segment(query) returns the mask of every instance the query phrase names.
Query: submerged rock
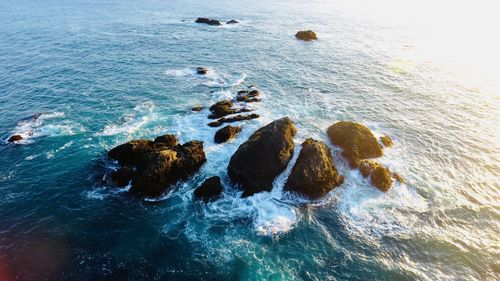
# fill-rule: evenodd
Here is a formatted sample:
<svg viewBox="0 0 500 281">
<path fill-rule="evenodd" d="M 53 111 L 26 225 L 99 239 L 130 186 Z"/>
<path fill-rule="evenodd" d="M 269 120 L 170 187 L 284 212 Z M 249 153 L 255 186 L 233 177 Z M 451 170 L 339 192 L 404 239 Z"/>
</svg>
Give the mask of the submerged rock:
<svg viewBox="0 0 500 281">
<path fill-rule="evenodd" d="M 388 136 L 381 136 L 380 139 L 382 143 L 385 147 L 392 147 L 393 143 L 392 139 Z"/>
<path fill-rule="evenodd" d="M 109 157 L 116 160 L 124 167 L 134 166 L 135 168 L 131 177 L 132 181 L 131 192 L 143 196 L 149 196 L 154 197 L 162 195 L 173 184 L 182 179 L 185 179 L 192 174 L 197 171 L 206 160 L 202 142 L 198 141 L 190 141 L 181 146 L 174 135 L 165 135 L 156 138 L 155 141 L 145 140 L 136 140 L 117 146 L 108 152 Z M 119 174 L 111 177 L 119 185 L 123 185 L 123 183 L 128 177 L 129 170 L 120 170 Z"/>
<path fill-rule="evenodd" d="M 317 40 L 317 36 L 315 32 L 311 30 L 306 30 L 308 31 L 298 31 L 295 36 L 297 39 L 307 41 Z"/>
<path fill-rule="evenodd" d="M 204 67 L 197 67 L 196 72 L 197 70 L 197 74 L 204 75 L 208 73 L 208 69 Z"/>
<path fill-rule="evenodd" d="M 221 24 L 219 20 L 212 19 L 206 18 L 200 17 L 202 18 L 199 18 L 194 22 L 199 23 L 207 24 L 209 25 L 220 26 Z"/>
<path fill-rule="evenodd" d="M 272 183 L 275 177 L 283 171 L 292 157 L 295 145 L 294 146 L 293 138 L 296 133 L 296 129 L 292 121 L 288 118 L 281 118 L 257 130 L 247 141 L 242 144 L 232 156 L 228 168 L 228 174 L 232 181 L 239 184 L 243 190 L 243 196 L 246 197 L 262 191 L 270 191 L 272 188 Z"/>
<path fill-rule="evenodd" d="M 209 200 L 217 197 L 220 196 L 223 190 L 221 183 L 220 177 L 216 176 L 214 176 L 207 179 L 194 191 L 194 195 L 197 197 L 202 199 L 206 202 L 210 201 Z"/>
<path fill-rule="evenodd" d="M 22 140 L 24 138 L 20 135 L 16 134 L 17 135 L 12 135 L 8 140 L 8 142 L 14 142 Z"/>
<path fill-rule="evenodd" d="M 211 122 L 207 125 L 211 127 L 216 127 L 220 126 L 225 123 L 230 123 L 247 120 L 255 119 L 261 117 L 257 114 L 251 114 L 247 115 L 238 115 L 231 117 L 224 118 L 220 118 L 219 120 L 212 122 Z"/>
<path fill-rule="evenodd" d="M 327 129 L 327 133 L 330 140 L 333 144 L 341 147 L 343 151 L 342 154 L 348 161 L 351 167 L 356 168 L 360 160 L 365 159 L 381 157 L 383 154 L 382 150 L 376 138 L 368 128 L 360 124 L 346 121 L 341 121 L 331 126 Z"/>
<path fill-rule="evenodd" d="M 228 126 L 218 130 L 216 133 L 214 137 L 214 142 L 218 144 L 226 142 L 231 139 L 235 138 L 236 135 L 242 130 L 241 127 L 228 125 Z"/>
<path fill-rule="evenodd" d="M 204 109 L 203 108 L 203 107 L 199 105 L 195 106 L 190 110 L 197 112 L 198 112 Z"/>
<path fill-rule="evenodd" d="M 234 20 L 231 20 L 225 23 L 228 24 L 235 24 L 239 23 L 239 22 L 233 19 Z"/>
<path fill-rule="evenodd" d="M 134 171 L 132 167 L 128 166 L 123 166 L 117 170 L 112 173 L 111 176 L 112 181 L 119 187 L 124 187 L 128 185 L 132 179 Z"/>
<path fill-rule="evenodd" d="M 296 192 L 312 199 L 316 199 L 325 195 L 335 187 L 339 186 L 343 181 L 343 177 L 339 175 L 333 163 L 330 149 L 326 145 L 325 143 L 310 138 L 302 143 L 302 148 L 297 160 L 285 185 L 283 190 Z"/>
</svg>

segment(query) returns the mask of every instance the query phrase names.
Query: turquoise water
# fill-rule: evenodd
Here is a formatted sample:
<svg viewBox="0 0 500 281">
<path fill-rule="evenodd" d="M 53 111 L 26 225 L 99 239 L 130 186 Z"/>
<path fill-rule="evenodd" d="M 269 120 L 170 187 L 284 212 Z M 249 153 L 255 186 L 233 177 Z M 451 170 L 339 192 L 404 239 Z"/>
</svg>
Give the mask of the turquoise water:
<svg viewBox="0 0 500 281">
<path fill-rule="evenodd" d="M 0 1 L 0 242 L 0 280 L 123 280 L 124 275 L 136 280 L 497 280 L 500 269 L 499 139 L 498 134 L 500 99 L 497 91 L 474 79 L 467 79 L 453 67 L 421 52 L 420 32 L 412 25 L 355 14 L 346 1 L 292 1 L 267 3 L 263 1 L 105 1 L 4 1 Z M 298 129 L 295 156 L 300 150 L 300 143 L 309 136 L 326 141 L 325 129 L 338 120 L 352 120 L 368 125 L 376 135 L 391 135 L 395 143 L 380 161 L 405 177 L 407 184 L 396 185 L 387 193 L 378 192 L 340 157 L 339 149 L 332 146 L 336 165 L 347 181 L 321 201 L 308 202 L 282 192 L 283 182 L 292 165 L 275 182 L 273 191 L 242 199 L 227 178 L 226 169 L 230 156 L 257 128 L 285 115 L 293 119 Z M 142 201 L 111 185 L 106 178 L 114 164 L 106 158 L 106 151 L 118 144 L 136 138 L 152 138 L 163 133 L 176 133 L 182 142 L 195 139 L 204 141 L 208 161 L 199 172 L 163 198 Z M 207 127 L 207 109 L 197 114 L 189 109 L 196 104 L 207 105 L 234 95 L 238 89 L 254 83 L 264 94 L 262 102 L 250 105 L 262 118 L 244 122 L 242 132 L 235 141 L 220 146 L 213 143 L 214 128 Z M 226 188 L 221 200 L 207 204 L 193 200 L 193 191 L 207 176 L 220 175 Z M 199 16 L 241 21 L 237 25 L 214 27 L 192 23 Z M 315 29 L 320 39 L 315 42 L 300 42 L 292 36 L 300 29 Z M 5 142 L 12 133 L 28 137 L 16 145 Z M 197 66 L 210 67 L 209 76 L 200 78 L 194 71 Z"/>
</svg>

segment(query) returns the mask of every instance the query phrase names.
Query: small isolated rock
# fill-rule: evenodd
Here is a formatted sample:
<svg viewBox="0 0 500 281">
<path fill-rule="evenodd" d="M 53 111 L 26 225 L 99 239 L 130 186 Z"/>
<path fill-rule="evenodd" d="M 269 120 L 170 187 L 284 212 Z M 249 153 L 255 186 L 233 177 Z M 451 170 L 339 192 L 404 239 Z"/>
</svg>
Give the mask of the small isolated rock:
<svg viewBox="0 0 500 281">
<path fill-rule="evenodd" d="M 195 106 L 190 110 L 197 112 L 198 112 L 204 109 L 203 108 L 203 107 L 199 105 Z"/>
<path fill-rule="evenodd" d="M 196 72 L 197 70 L 197 74 L 204 75 L 208 73 L 208 69 L 204 67 L 197 67 Z"/>
<path fill-rule="evenodd" d="M 258 192 L 271 190 L 274 178 L 280 174 L 286 167 L 293 155 L 295 145 L 292 139 L 296 133 L 296 129 L 292 121 L 288 118 L 281 118 L 255 131 L 248 140 L 242 144 L 232 156 L 228 166 L 228 174 L 231 180 L 239 185 L 243 190 L 243 197 L 250 196 Z"/>
<path fill-rule="evenodd" d="M 207 202 L 211 199 L 218 197 L 222 193 L 223 189 L 221 182 L 220 177 L 216 176 L 214 176 L 207 179 L 194 191 L 194 195 L 199 198 L 203 199 L 203 201 Z"/>
<path fill-rule="evenodd" d="M 212 114 L 207 117 L 210 119 L 215 119 L 223 117 L 229 115 L 239 113 L 248 112 L 252 110 L 250 110 L 245 108 L 237 109 L 233 108 L 233 102 L 229 100 L 224 100 L 216 103 L 209 108 L 212 113 Z"/>
<path fill-rule="evenodd" d="M 220 118 L 219 120 L 212 122 L 211 122 L 207 125 L 211 127 L 216 127 L 220 126 L 225 123 L 230 123 L 247 120 L 255 119 L 261 117 L 257 114 L 251 114 L 247 115 L 238 115 L 231 117 L 224 118 Z"/>
<path fill-rule="evenodd" d="M 296 33 L 295 37 L 300 40 L 308 41 L 317 40 L 317 36 L 315 32 L 311 30 L 307 30 L 309 31 L 300 31 Z"/>
<path fill-rule="evenodd" d="M 212 19 L 206 18 L 200 17 L 202 18 L 199 18 L 194 22 L 199 23 L 206 24 L 216 26 L 220 26 L 221 24 L 219 20 Z"/>
<path fill-rule="evenodd" d="M 382 143 L 385 147 L 390 147 L 394 144 L 393 143 L 392 139 L 388 136 L 381 136 L 380 139 Z"/>
<path fill-rule="evenodd" d="M 239 23 L 239 22 L 233 19 L 233 20 L 228 21 L 226 24 L 235 24 Z"/>
<path fill-rule="evenodd" d="M 312 199 L 316 199 L 325 195 L 343 182 L 343 177 L 339 175 L 333 163 L 330 149 L 326 145 L 325 143 L 310 138 L 302 143 L 302 148 L 297 160 L 285 185 L 283 190 L 296 192 Z"/>
<path fill-rule="evenodd" d="M 260 92 L 257 90 L 251 90 L 250 92 L 243 90 L 244 91 L 239 91 L 236 98 L 238 100 L 236 101 L 240 101 L 251 102 L 259 101 L 261 100 L 256 97 L 260 96 Z"/>
<path fill-rule="evenodd" d="M 241 127 L 228 125 L 228 126 L 218 130 L 215 135 L 214 138 L 214 142 L 218 144 L 226 142 L 231 139 L 235 138 L 236 135 L 241 131 Z"/>
<path fill-rule="evenodd" d="M 365 159 L 375 158 L 383 156 L 382 150 L 377 140 L 370 130 L 370 129 L 363 125 L 358 123 L 345 121 L 341 121 L 330 126 L 327 130 L 327 134 L 332 144 L 339 146 L 343 150 L 342 155 L 349 163 L 352 168 L 358 167 L 359 161 Z"/>
<path fill-rule="evenodd" d="M 22 140 L 24 138 L 20 135 L 16 134 L 17 135 L 12 135 L 8 140 L 8 142 L 14 142 Z"/>
</svg>

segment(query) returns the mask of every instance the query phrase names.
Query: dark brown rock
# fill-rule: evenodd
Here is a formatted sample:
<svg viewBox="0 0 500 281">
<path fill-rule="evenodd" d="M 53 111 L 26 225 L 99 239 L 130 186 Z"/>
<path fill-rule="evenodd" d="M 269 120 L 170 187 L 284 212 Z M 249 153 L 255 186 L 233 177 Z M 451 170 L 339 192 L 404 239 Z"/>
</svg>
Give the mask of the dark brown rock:
<svg viewBox="0 0 500 281">
<path fill-rule="evenodd" d="M 311 30 L 306 30 L 308 31 L 300 31 L 296 33 L 295 37 L 300 40 L 308 41 L 317 40 L 317 36 L 315 32 Z"/>
<path fill-rule="evenodd" d="M 190 110 L 197 112 L 198 112 L 204 109 L 203 108 L 203 107 L 199 105 L 195 106 Z"/>
<path fill-rule="evenodd" d="M 381 136 L 380 139 L 382 143 L 385 147 L 390 147 L 394 144 L 393 143 L 392 139 L 388 136 Z"/>
<path fill-rule="evenodd" d="M 208 73 L 208 69 L 204 67 L 197 67 L 197 74 L 204 75 Z"/>
<path fill-rule="evenodd" d="M 246 197 L 262 191 L 270 191 L 272 188 L 272 183 L 275 177 L 281 173 L 286 167 L 293 155 L 294 147 L 293 137 L 296 133 L 296 129 L 292 121 L 288 118 L 282 118 L 271 123 L 257 130 L 246 142 L 241 145 L 231 158 L 228 167 L 228 174 L 232 181 L 240 185 L 243 190 L 243 196 Z"/>
<path fill-rule="evenodd" d="M 223 188 L 221 182 L 220 177 L 216 176 L 214 176 L 205 180 L 199 187 L 195 189 L 194 194 L 197 197 L 202 199 L 206 202 L 217 197 L 221 195 Z"/>
<path fill-rule="evenodd" d="M 216 133 L 214 137 L 214 142 L 218 144 L 226 142 L 231 139 L 235 138 L 236 135 L 241 131 L 241 127 L 228 125 L 229 126 L 219 129 Z"/>
<path fill-rule="evenodd" d="M 252 111 L 250 110 L 245 108 L 237 109 L 233 108 L 233 102 L 229 100 L 224 100 L 218 102 L 214 104 L 209 108 L 212 113 L 212 114 L 207 117 L 210 119 L 215 119 L 223 117 L 229 115 L 239 113 Z"/>
<path fill-rule="evenodd" d="M 239 22 L 233 19 L 233 20 L 228 21 L 226 24 L 235 24 L 239 23 Z"/>
<path fill-rule="evenodd" d="M 14 142 L 22 140 L 24 138 L 20 135 L 16 134 L 17 135 L 12 135 L 8 140 L 8 142 Z"/>
<path fill-rule="evenodd" d="M 123 166 L 117 170 L 112 173 L 111 176 L 112 181 L 119 187 L 123 187 L 127 186 L 132 179 L 134 171 L 132 167 L 128 166 Z"/>
<path fill-rule="evenodd" d="M 302 148 L 297 160 L 285 185 L 284 190 L 298 193 L 312 199 L 316 199 L 325 195 L 335 187 L 339 186 L 343 181 L 343 177 L 339 175 L 333 163 L 330 149 L 322 142 L 310 138 L 302 143 Z"/>
<path fill-rule="evenodd" d="M 341 121 L 329 127 L 327 133 L 330 140 L 333 144 L 339 146 L 343 150 L 342 154 L 348 161 L 351 167 L 356 168 L 360 160 L 365 159 L 381 157 L 383 154 L 381 147 L 372 133 L 367 127 L 357 123 L 345 121 Z"/>
<path fill-rule="evenodd" d="M 244 91 L 242 91 L 238 92 L 236 99 L 238 101 L 252 102 L 261 100 L 256 97 L 260 96 L 260 92 L 257 90 L 251 90 L 250 92 Z"/>
<path fill-rule="evenodd" d="M 194 22 L 199 23 L 207 24 L 209 25 L 220 26 L 221 24 L 219 20 L 210 19 L 201 17 L 202 18 L 199 18 Z"/>
<path fill-rule="evenodd" d="M 192 141 L 188 142 L 183 145 L 179 144 L 177 138 L 173 135 L 166 135 L 155 138 L 155 141 L 145 140 L 136 140 L 117 146 L 108 152 L 108 156 L 118 161 L 123 167 L 111 176 L 118 186 L 122 186 L 132 178 L 132 183 L 131 192 L 135 193 L 142 196 L 150 196 L 155 197 L 161 195 L 170 188 L 170 186 L 180 180 L 185 179 L 192 174 L 197 171 L 206 160 L 202 142 L 198 141 Z M 136 167 L 130 176 L 131 170 L 131 166 Z"/>
<path fill-rule="evenodd" d="M 257 114 L 251 114 L 247 115 L 238 115 L 230 117 L 224 118 L 220 118 L 219 120 L 212 122 L 211 122 L 207 125 L 211 127 L 216 127 L 220 126 L 225 123 L 230 123 L 247 120 L 255 119 L 261 117 Z"/>
<path fill-rule="evenodd" d="M 361 160 L 359 163 L 359 169 L 361 173 L 364 177 L 370 177 L 372 185 L 385 192 L 391 188 L 393 182 L 392 178 L 393 178 L 402 183 L 404 183 L 404 180 L 399 174 L 391 172 L 388 168 L 373 160 Z"/>
</svg>

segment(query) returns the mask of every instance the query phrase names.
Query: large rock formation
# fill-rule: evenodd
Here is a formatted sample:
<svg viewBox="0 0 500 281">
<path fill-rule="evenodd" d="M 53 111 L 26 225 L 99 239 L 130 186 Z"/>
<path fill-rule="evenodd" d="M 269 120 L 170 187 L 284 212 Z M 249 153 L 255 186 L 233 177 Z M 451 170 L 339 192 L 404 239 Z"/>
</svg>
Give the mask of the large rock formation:
<svg viewBox="0 0 500 281">
<path fill-rule="evenodd" d="M 149 196 L 154 197 L 162 195 L 172 185 L 181 179 L 185 179 L 190 175 L 197 171 L 206 160 L 202 142 L 198 141 L 190 141 L 180 146 L 176 137 L 172 135 L 165 135 L 157 138 L 153 141 L 147 140 L 136 140 L 117 146 L 108 152 L 108 156 L 118 161 L 123 167 L 118 174 L 113 177 L 120 186 L 127 182 L 127 175 L 131 176 L 132 183 L 131 192 L 143 196 Z M 136 167 L 132 172 L 123 168 L 131 166 Z"/>
<path fill-rule="evenodd" d="M 297 39 L 307 41 L 317 40 L 317 36 L 315 32 L 311 30 L 306 30 L 308 31 L 298 31 L 295 36 Z"/>
<path fill-rule="evenodd" d="M 241 127 L 228 125 L 228 126 L 218 130 L 215 135 L 214 138 L 214 142 L 218 144 L 226 142 L 231 139 L 232 139 L 241 131 Z"/>
<path fill-rule="evenodd" d="M 330 149 L 326 145 L 325 143 L 310 138 L 303 142 L 301 151 L 289 177 L 284 187 L 284 190 L 296 192 L 312 199 L 316 199 L 325 195 L 335 187 L 340 185 L 343 181 L 343 177 L 339 175 L 333 163 Z"/>
<path fill-rule="evenodd" d="M 243 190 L 243 196 L 246 197 L 262 191 L 270 191 L 272 188 L 272 183 L 275 177 L 283 171 L 292 157 L 295 145 L 294 146 L 293 138 L 296 133 L 296 129 L 292 121 L 288 118 L 282 118 L 271 123 L 257 130 L 246 142 L 241 145 L 231 158 L 228 168 L 228 174 L 232 181 L 239 184 Z"/>
<path fill-rule="evenodd" d="M 383 154 L 382 150 L 376 138 L 368 128 L 360 124 L 346 121 L 341 121 L 329 127 L 327 133 L 329 138 L 332 143 L 342 148 L 342 154 L 349 162 L 350 166 L 354 168 L 358 166 L 360 160 L 365 159 L 381 157 Z"/>
<path fill-rule="evenodd" d="M 216 176 L 214 176 L 207 179 L 194 191 L 194 195 L 199 198 L 203 199 L 206 203 L 207 202 L 211 199 L 218 197 L 222 193 L 223 189 L 221 182 L 220 177 Z"/>
</svg>

